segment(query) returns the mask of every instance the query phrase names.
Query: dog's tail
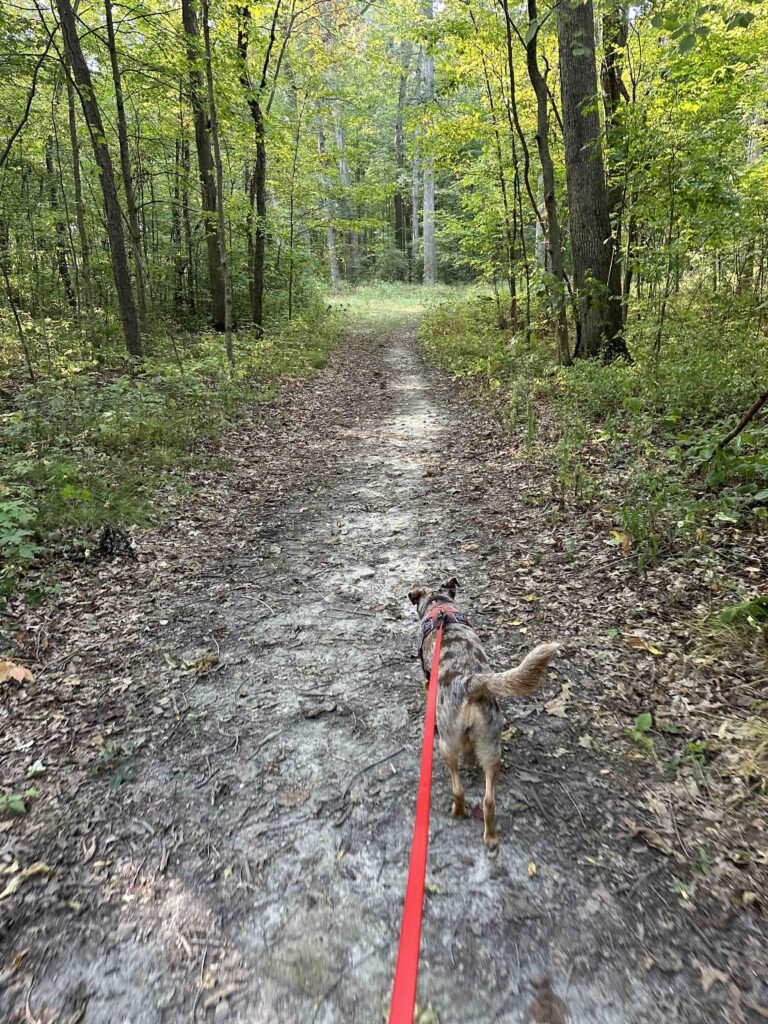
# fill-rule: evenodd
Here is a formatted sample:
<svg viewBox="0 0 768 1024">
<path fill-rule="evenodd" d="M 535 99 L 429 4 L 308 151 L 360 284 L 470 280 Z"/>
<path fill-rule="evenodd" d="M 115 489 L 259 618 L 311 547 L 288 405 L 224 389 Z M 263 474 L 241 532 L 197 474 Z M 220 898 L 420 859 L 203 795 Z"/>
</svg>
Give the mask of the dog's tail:
<svg viewBox="0 0 768 1024">
<path fill-rule="evenodd" d="M 471 678 L 467 692 L 468 699 L 486 696 L 497 698 L 514 696 L 519 697 L 529 696 L 538 688 L 544 677 L 548 664 L 559 652 L 559 643 L 545 643 L 538 646 L 526 656 L 518 666 L 510 670 L 499 673 L 478 674 Z"/>
</svg>

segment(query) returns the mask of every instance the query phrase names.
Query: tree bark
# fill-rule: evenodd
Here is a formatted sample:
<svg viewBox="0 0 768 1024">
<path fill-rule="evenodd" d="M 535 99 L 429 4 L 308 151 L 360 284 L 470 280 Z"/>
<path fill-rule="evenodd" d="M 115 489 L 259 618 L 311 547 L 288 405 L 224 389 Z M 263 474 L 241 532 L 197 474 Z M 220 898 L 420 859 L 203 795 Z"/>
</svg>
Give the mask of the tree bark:
<svg viewBox="0 0 768 1024">
<path fill-rule="evenodd" d="M 67 71 L 66 82 L 68 105 L 68 116 L 75 204 L 75 210 L 80 252 L 80 266 L 79 270 L 80 288 L 80 314 L 85 313 L 86 330 L 91 339 L 91 344 L 94 345 L 96 336 L 93 330 L 92 316 L 93 310 L 93 291 L 90 260 L 90 245 L 85 218 L 85 208 L 83 197 L 79 138 L 77 128 L 75 100 L 75 90 L 72 82 L 67 58 Z"/>
<path fill-rule="evenodd" d="M 54 221 L 54 250 L 57 269 L 70 308 L 77 313 L 77 301 L 72 282 L 67 255 L 67 242 L 66 227 L 59 208 L 58 186 L 53 157 L 53 137 L 47 136 L 45 146 L 45 159 L 48 184 L 49 203 Z"/>
<path fill-rule="evenodd" d="M 568 332 L 563 246 L 556 194 L 555 172 L 549 144 L 549 99 L 546 81 L 539 68 L 537 53 L 538 30 L 536 28 L 526 46 L 527 70 L 536 97 L 537 109 L 537 129 L 536 140 L 540 159 L 546 217 L 545 229 L 552 273 L 555 280 L 554 297 L 557 313 L 557 339 L 559 359 L 563 365 L 570 365 L 571 361 Z M 528 0 L 529 24 L 537 21 L 537 11 L 536 0 Z M 507 0 L 503 0 L 503 4 L 508 34 L 510 25 Z"/>
<path fill-rule="evenodd" d="M 99 107 L 96 100 L 89 67 L 84 56 L 77 33 L 75 15 L 70 0 L 55 0 L 65 43 L 65 48 L 74 76 L 92 143 L 95 159 L 99 168 L 112 266 L 126 346 L 130 356 L 143 357 L 140 328 L 131 283 L 122 222 L 122 213 L 117 192 L 113 167 Z"/>
<path fill-rule="evenodd" d="M 197 15 L 192 0 L 182 0 L 182 17 L 189 68 L 190 99 L 192 108 L 201 192 L 201 201 L 207 249 L 207 256 L 211 297 L 211 320 L 215 329 L 221 331 L 225 329 L 225 318 L 224 279 L 217 237 L 217 201 L 209 123 L 206 109 L 203 77 L 200 67 L 200 36 Z"/>
<path fill-rule="evenodd" d="M 597 85 L 593 4 L 588 0 L 573 7 L 565 0 L 558 0 L 558 33 L 563 123 L 571 244 L 580 323 L 580 354 L 586 357 L 600 356 L 606 360 L 628 355 L 623 336 L 620 263 L 615 254 L 610 224 L 608 192 L 604 172 L 598 111 L 595 104 Z"/>
<path fill-rule="evenodd" d="M 124 104 L 121 73 L 118 61 L 111 0 L 105 0 L 105 7 L 109 54 L 116 102 L 117 123 L 120 159 L 134 266 L 139 317 L 143 325 L 146 320 L 146 288 L 144 268 L 141 250 L 142 241 L 133 183 L 127 125 Z"/>
<path fill-rule="evenodd" d="M 410 52 L 406 50 L 406 56 L 400 74 L 395 132 L 396 179 L 394 197 L 395 235 L 395 243 L 398 250 L 403 254 L 404 262 L 401 275 L 404 280 L 408 275 L 408 244 L 406 226 L 405 173 L 404 116 L 407 95 L 408 75 L 410 63 Z"/>
<path fill-rule="evenodd" d="M 423 272 L 423 284 L 428 285 L 435 284 L 437 279 L 437 259 L 435 235 L 435 183 L 434 154 L 428 150 L 423 167 L 423 249 L 424 253 Z M 428 106 L 434 101 L 434 58 L 428 55 L 427 48 L 424 44 L 421 49 L 422 76 L 423 82 L 423 103 Z M 426 0 L 424 11 L 427 20 L 433 20 L 433 0 Z"/>
<path fill-rule="evenodd" d="M 348 221 L 352 219 L 352 210 L 349 195 L 351 181 L 346 148 L 346 141 L 342 107 L 339 101 L 335 100 L 333 104 L 334 126 L 334 134 L 336 146 L 340 181 L 343 189 L 342 208 L 342 216 Z M 359 278 L 361 266 L 360 245 L 360 237 L 357 230 L 350 227 L 347 232 L 347 278 L 355 281 Z"/>
<path fill-rule="evenodd" d="M 336 293 L 339 289 L 340 279 L 336 241 L 336 234 L 333 219 L 333 208 L 332 201 L 329 197 L 325 204 L 327 221 L 326 231 L 332 292 Z M 321 178 L 324 194 L 329 195 L 330 187 L 326 170 L 326 142 L 321 110 L 318 103 L 317 124 L 318 150 L 322 167 Z"/>
<path fill-rule="evenodd" d="M 416 267 L 418 258 L 420 238 L 420 209 L 421 205 L 420 184 L 420 159 L 417 140 L 415 138 L 411 170 L 411 234 L 410 257 L 410 280 L 414 282 L 416 275 Z"/>
<path fill-rule="evenodd" d="M 230 363 L 234 365 L 234 353 L 232 335 L 233 307 L 232 288 L 226 239 L 226 229 L 224 205 L 223 169 L 219 139 L 217 113 L 214 94 L 208 9 L 208 0 L 203 0 L 202 12 L 209 124 L 211 140 L 213 144 L 216 176 L 217 243 L 224 287 L 224 326 L 227 357 Z"/>
</svg>

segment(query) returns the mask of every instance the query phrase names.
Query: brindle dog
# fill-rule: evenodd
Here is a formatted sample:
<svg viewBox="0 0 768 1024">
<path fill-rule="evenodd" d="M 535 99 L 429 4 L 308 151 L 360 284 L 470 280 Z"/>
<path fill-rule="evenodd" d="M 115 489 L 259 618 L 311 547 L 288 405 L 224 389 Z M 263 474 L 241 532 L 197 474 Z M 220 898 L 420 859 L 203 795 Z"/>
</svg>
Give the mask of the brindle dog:
<svg viewBox="0 0 768 1024">
<path fill-rule="evenodd" d="M 531 695 L 540 685 L 550 661 L 559 651 L 558 643 L 539 644 L 516 668 L 500 673 L 491 672 L 486 654 L 478 636 L 469 624 L 446 623 L 443 634 L 440 658 L 437 699 L 437 725 L 440 753 L 450 773 L 453 797 L 452 816 L 465 816 L 465 794 L 459 775 L 461 755 L 473 751 L 485 774 L 484 823 L 484 842 L 492 855 L 497 851 L 499 840 L 496 821 L 495 786 L 501 767 L 501 738 L 503 719 L 497 698 L 513 696 L 522 697 Z M 416 587 L 409 592 L 409 598 L 416 608 L 421 622 L 438 605 L 452 605 L 459 583 L 453 577 L 435 589 Z M 427 691 L 437 628 L 423 640 L 422 661 Z"/>
</svg>

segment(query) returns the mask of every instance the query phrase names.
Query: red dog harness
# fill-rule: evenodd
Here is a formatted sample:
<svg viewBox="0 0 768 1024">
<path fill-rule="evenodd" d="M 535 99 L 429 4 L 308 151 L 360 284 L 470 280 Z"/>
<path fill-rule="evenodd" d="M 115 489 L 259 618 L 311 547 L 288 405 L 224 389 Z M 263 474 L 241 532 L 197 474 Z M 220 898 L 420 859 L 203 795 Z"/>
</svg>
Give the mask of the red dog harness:
<svg viewBox="0 0 768 1024">
<path fill-rule="evenodd" d="M 421 624 L 421 639 L 419 649 L 419 656 L 423 669 L 426 675 L 426 668 L 424 662 L 423 647 L 426 640 L 441 621 L 446 625 L 454 623 L 469 626 L 470 624 L 467 618 L 453 606 L 448 604 L 439 604 L 434 606 L 424 618 Z"/>
</svg>

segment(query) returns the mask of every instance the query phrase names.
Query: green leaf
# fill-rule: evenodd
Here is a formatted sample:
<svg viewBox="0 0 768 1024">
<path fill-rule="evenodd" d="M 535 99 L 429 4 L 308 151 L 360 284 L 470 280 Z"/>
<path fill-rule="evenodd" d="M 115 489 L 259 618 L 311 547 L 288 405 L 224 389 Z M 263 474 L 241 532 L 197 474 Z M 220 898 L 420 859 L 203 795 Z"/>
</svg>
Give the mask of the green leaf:
<svg viewBox="0 0 768 1024">
<path fill-rule="evenodd" d="M 662 13 L 655 13 L 651 19 L 651 25 L 656 29 L 661 29 L 664 23 L 664 19 Z"/>
<path fill-rule="evenodd" d="M 537 33 L 539 28 L 539 18 L 535 18 L 530 21 L 525 35 L 524 40 L 526 46 L 533 40 Z"/>
<path fill-rule="evenodd" d="M 696 36 L 692 33 L 687 33 L 681 40 L 678 46 L 678 49 L 681 54 L 685 54 L 691 51 L 696 46 Z"/>
<path fill-rule="evenodd" d="M 742 12 L 732 15 L 727 22 L 727 29 L 730 30 L 737 28 L 744 28 L 748 27 L 755 17 L 754 13 L 748 12 Z"/>
<path fill-rule="evenodd" d="M 645 712 L 636 717 L 635 728 L 638 732 L 644 733 L 649 731 L 652 727 L 653 722 L 651 713 Z"/>
</svg>

